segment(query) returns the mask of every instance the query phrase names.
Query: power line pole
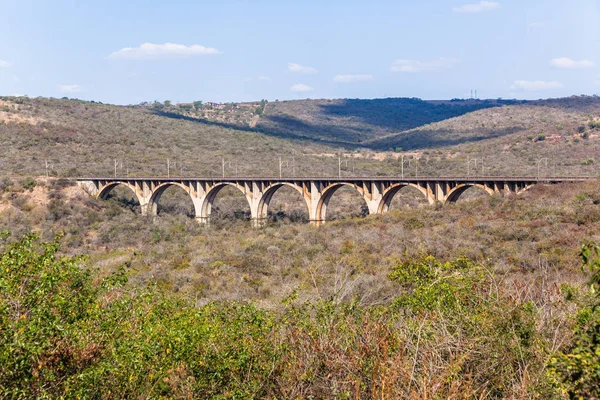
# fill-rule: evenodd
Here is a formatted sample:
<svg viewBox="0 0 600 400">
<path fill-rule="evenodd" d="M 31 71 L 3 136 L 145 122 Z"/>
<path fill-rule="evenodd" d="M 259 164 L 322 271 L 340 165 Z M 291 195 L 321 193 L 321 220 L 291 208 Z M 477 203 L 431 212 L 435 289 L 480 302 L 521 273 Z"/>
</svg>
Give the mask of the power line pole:
<svg viewBox="0 0 600 400">
<path fill-rule="evenodd" d="M 118 163 L 117 159 L 114 159 L 114 176 L 116 179 L 117 175 L 117 169 Z"/>
<path fill-rule="evenodd" d="M 282 161 L 282 157 L 280 156 L 279 156 L 279 177 L 281 180 L 282 176 L 282 166 L 290 167 L 288 161 Z"/>
<path fill-rule="evenodd" d="M 222 156 L 222 176 L 224 179 L 225 175 L 225 167 L 226 165 L 230 167 L 231 167 L 231 162 L 227 161 L 226 163 L 224 156 Z"/>
<path fill-rule="evenodd" d="M 338 178 L 341 178 L 341 167 L 344 162 L 346 167 L 348 166 L 347 161 L 347 160 L 342 161 L 342 157 L 340 156 L 338 156 Z"/>
</svg>

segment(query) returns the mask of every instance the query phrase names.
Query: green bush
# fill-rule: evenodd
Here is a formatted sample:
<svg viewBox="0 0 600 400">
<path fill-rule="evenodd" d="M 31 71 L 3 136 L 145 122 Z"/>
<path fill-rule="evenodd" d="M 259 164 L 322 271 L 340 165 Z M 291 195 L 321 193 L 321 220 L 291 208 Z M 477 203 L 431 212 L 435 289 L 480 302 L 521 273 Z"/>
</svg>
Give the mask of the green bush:
<svg viewBox="0 0 600 400">
<path fill-rule="evenodd" d="M 595 299 L 591 305 L 580 310 L 576 317 L 577 324 L 574 331 L 574 341 L 568 350 L 556 354 L 550 361 L 548 374 L 555 385 L 559 390 L 568 394 L 570 399 L 591 399 L 600 397 L 600 280 L 600 247 L 594 244 L 582 245 L 581 254 L 584 266 L 588 267 L 591 273 L 590 282 L 590 293 Z"/>
<path fill-rule="evenodd" d="M 163 295 L 152 285 L 138 292 L 125 290 L 126 278 L 123 269 L 97 283 L 90 272 L 81 266 L 83 259 L 58 257 L 58 242 L 40 244 L 35 235 L 29 235 L 7 248 L 0 258 L 0 395 L 4 398 L 52 398 L 56 397 L 107 398 L 142 398 L 154 397 L 241 398 L 264 397 L 269 384 L 269 377 L 277 360 L 279 348 L 269 340 L 273 324 L 270 314 L 253 306 L 227 303 L 209 305 L 196 309 L 183 300 Z"/>
<path fill-rule="evenodd" d="M 30 177 L 26 177 L 21 181 L 21 185 L 22 185 L 24 189 L 31 191 L 33 191 L 33 190 L 37 184 L 36 180 Z"/>
</svg>

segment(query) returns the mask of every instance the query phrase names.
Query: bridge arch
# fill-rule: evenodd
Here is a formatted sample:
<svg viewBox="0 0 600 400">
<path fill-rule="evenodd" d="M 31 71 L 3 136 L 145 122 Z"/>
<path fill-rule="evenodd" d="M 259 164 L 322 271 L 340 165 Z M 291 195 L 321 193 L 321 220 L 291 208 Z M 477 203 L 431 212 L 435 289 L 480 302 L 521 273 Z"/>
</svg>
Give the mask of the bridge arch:
<svg viewBox="0 0 600 400">
<path fill-rule="evenodd" d="M 251 200 L 248 195 L 246 189 L 242 186 L 236 183 L 232 182 L 221 182 L 211 187 L 207 192 L 202 203 L 196 211 L 197 218 L 199 218 L 203 221 L 207 221 L 211 214 L 213 204 L 219 192 L 226 187 L 231 186 L 236 188 L 243 194 L 247 201 L 252 214 L 252 205 Z"/>
<path fill-rule="evenodd" d="M 358 186 L 349 182 L 336 182 L 322 189 L 320 198 L 317 204 L 314 217 L 316 221 L 321 222 L 326 221 L 326 217 L 327 209 L 329 202 L 336 191 L 344 186 L 350 187 L 356 190 L 360 195 L 363 199 L 366 206 L 366 202 L 364 199 L 364 193 L 361 187 Z"/>
<path fill-rule="evenodd" d="M 383 193 L 381 202 L 378 207 L 377 212 L 379 214 L 389 211 L 390 206 L 393 199 L 396 194 L 402 189 L 406 187 L 413 187 L 423 194 L 423 195 L 431 205 L 436 201 L 430 196 L 429 197 L 426 188 L 414 183 L 398 183 L 392 185 Z"/>
<path fill-rule="evenodd" d="M 165 182 L 155 187 L 150 198 L 149 205 L 149 209 L 152 215 L 158 215 L 158 204 L 163 193 L 169 188 L 174 186 L 183 189 L 190 197 L 194 205 L 195 216 L 199 215 L 200 208 L 192 195 L 191 197 L 190 188 L 178 182 L 171 181 L 169 182 Z"/>
<path fill-rule="evenodd" d="M 116 188 L 120 186 L 125 187 L 132 191 L 137 199 L 140 205 L 144 204 L 142 196 L 138 192 L 134 186 L 126 182 L 115 181 L 117 182 L 111 182 L 103 186 L 97 193 L 96 198 L 103 200 L 107 199 L 109 194 Z"/>
<path fill-rule="evenodd" d="M 518 189 L 517 188 L 516 194 L 518 195 L 528 190 L 534 186 L 536 185 L 534 184 L 528 184 L 523 187 Z"/>
<path fill-rule="evenodd" d="M 458 185 L 453 188 L 446 194 L 444 202 L 445 204 L 450 203 L 455 203 L 460 197 L 464 192 L 473 187 L 477 187 L 482 189 L 490 195 L 494 195 L 494 190 L 482 184 L 470 183 L 463 183 Z"/>
<path fill-rule="evenodd" d="M 303 188 L 299 186 L 289 182 L 279 182 L 271 185 L 264 190 L 262 195 L 258 203 L 257 214 L 257 218 L 264 219 L 268 217 L 268 208 L 273 197 L 276 192 L 283 187 L 286 186 L 290 187 L 296 190 L 303 197 L 307 210 L 307 211 L 310 216 L 310 205 L 303 193 Z"/>
</svg>

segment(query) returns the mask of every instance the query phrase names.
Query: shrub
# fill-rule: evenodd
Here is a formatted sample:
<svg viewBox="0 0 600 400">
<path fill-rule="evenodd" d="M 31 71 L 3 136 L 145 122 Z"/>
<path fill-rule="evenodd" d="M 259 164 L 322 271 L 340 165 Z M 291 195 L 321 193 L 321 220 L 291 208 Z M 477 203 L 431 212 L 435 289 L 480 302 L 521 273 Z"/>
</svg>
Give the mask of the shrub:
<svg viewBox="0 0 600 400">
<path fill-rule="evenodd" d="M 588 399 L 600 397 L 600 276 L 600 247 L 595 244 L 587 244 L 582 246 L 580 253 L 584 264 L 591 272 L 590 282 L 590 292 L 595 298 L 593 304 L 580 310 L 576 317 L 577 324 L 574 331 L 574 342 L 568 350 L 558 353 L 550 360 L 548 373 L 555 386 L 568 394 L 571 399 Z"/>
<path fill-rule="evenodd" d="M 273 323 L 272 315 L 253 306 L 229 303 L 213 304 L 197 309 L 182 300 L 163 295 L 152 285 L 140 292 L 128 292 L 125 287 L 127 281 L 123 269 L 95 284 L 91 273 L 80 265 L 84 259 L 58 257 L 58 242 L 40 244 L 35 235 L 29 235 L 9 247 L 0 257 L 0 393 L 6 398 L 136 398 L 145 397 L 246 398 L 266 396 L 278 357 L 279 346 L 270 340 Z"/>
<path fill-rule="evenodd" d="M 36 180 L 30 177 L 26 177 L 21 181 L 21 185 L 22 185 L 24 189 L 31 191 L 33 191 L 33 190 L 37 184 Z"/>
</svg>

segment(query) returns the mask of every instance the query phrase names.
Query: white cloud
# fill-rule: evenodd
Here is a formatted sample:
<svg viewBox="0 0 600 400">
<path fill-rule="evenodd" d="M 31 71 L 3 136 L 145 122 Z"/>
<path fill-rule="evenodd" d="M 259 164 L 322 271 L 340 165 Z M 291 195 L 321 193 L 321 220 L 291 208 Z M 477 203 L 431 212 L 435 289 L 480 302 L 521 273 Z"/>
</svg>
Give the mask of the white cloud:
<svg viewBox="0 0 600 400">
<path fill-rule="evenodd" d="M 292 85 L 290 88 L 291 91 L 296 92 L 308 92 L 314 90 L 313 88 L 305 84 L 299 83 Z"/>
<path fill-rule="evenodd" d="M 437 60 L 426 61 L 412 60 L 396 60 L 389 69 L 393 72 L 425 72 L 438 71 L 444 69 L 450 68 L 459 62 L 459 59 L 447 58 L 441 58 Z"/>
<path fill-rule="evenodd" d="M 513 90 L 538 91 L 556 89 L 564 87 L 562 83 L 555 81 L 543 81 L 539 80 L 535 81 L 516 80 L 510 88 Z"/>
<path fill-rule="evenodd" d="M 271 79 L 267 76 L 259 76 L 258 75 L 257 80 L 262 81 L 270 81 Z"/>
<path fill-rule="evenodd" d="M 214 48 L 205 47 L 200 45 L 191 45 L 189 46 L 180 44 L 166 43 L 162 44 L 144 43 L 137 47 L 133 48 L 127 47 L 112 53 L 108 58 L 115 59 L 128 59 L 132 60 L 153 59 L 180 57 L 185 57 L 199 55 L 220 54 L 221 52 Z"/>
<path fill-rule="evenodd" d="M 12 66 L 12 64 L 6 61 L 0 60 L 0 68 L 7 68 Z"/>
<path fill-rule="evenodd" d="M 334 76 L 333 81 L 339 83 L 347 83 L 364 82 L 373 80 L 373 76 L 369 74 L 339 74 Z"/>
<path fill-rule="evenodd" d="M 492 10 L 496 9 L 500 7 L 500 3 L 491 1 L 481 1 L 478 3 L 464 4 L 464 5 L 452 8 L 455 13 L 478 13 Z"/>
<path fill-rule="evenodd" d="M 556 58 L 551 61 L 551 64 L 553 67 L 567 69 L 575 69 L 590 68 L 595 66 L 595 63 L 593 61 L 585 59 L 579 60 L 579 61 L 571 59 L 567 57 L 559 57 L 561 58 Z"/>
<path fill-rule="evenodd" d="M 299 64 L 290 62 L 289 64 L 288 62 L 288 70 L 291 72 L 307 74 L 317 73 L 317 71 L 315 68 L 308 66 L 303 66 Z"/>
<path fill-rule="evenodd" d="M 83 89 L 80 85 L 74 84 L 70 85 L 59 85 L 59 91 L 62 93 L 77 93 L 82 91 Z"/>
</svg>

